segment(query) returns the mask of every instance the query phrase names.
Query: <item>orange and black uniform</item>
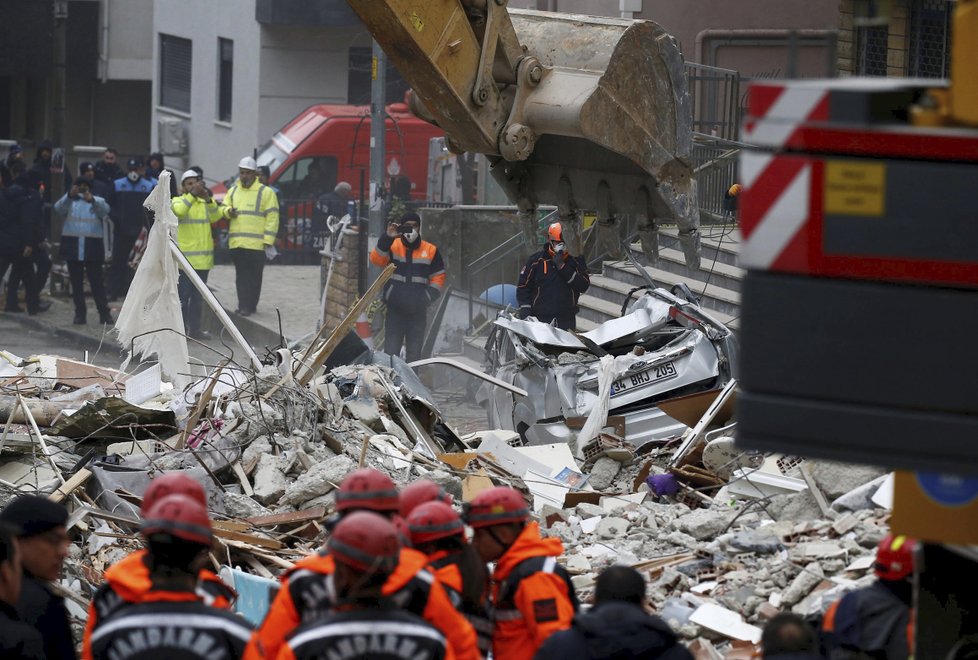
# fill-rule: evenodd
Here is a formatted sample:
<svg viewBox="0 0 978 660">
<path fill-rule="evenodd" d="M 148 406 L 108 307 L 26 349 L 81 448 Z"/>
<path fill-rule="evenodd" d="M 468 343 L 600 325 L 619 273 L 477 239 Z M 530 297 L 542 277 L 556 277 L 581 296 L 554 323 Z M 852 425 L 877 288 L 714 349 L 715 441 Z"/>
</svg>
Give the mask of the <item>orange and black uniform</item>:
<svg viewBox="0 0 978 660">
<path fill-rule="evenodd" d="M 335 612 L 313 622 L 302 625 L 287 639 L 276 657 L 280 660 L 312 660 L 322 658 L 370 658 L 374 660 L 444 660 L 447 651 L 445 637 L 433 626 L 419 617 L 390 605 L 383 609 L 361 609 Z"/>
<path fill-rule="evenodd" d="M 435 576 L 437 580 L 444 588 L 451 602 L 463 615 L 475 631 L 479 650 L 484 657 L 488 657 L 492 644 L 493 624 L 489 613 L 488 600 L 480 607 L 473 607 L 462 602 L 463 581 L 461 572 L 458 565 L 459 553 L 452 553 L 442 550 L 429 555 L 427 567 Z"/>
<path fill-rule="evenodd" d="M 314 621 L 330 613 L 336 604 L 330 576 L 335 572 L 334 558 L 324 553 L 317 553 L 301 560 L 282 577 L 281 586 L 262 624 L 249 643 L 246 658 L 276 658 L 286 637 L 302 624 Z M 421 617 L 436 627 L 448 640 L 447 659 L 477 660 L 480 656 L 477 646 L 475 632 L 462 615 L 454 608 L 445 591 L 431 572 L 425 569 L 426 557 L 420 552 L 406 548 L 401 550 L 397 567 L 387 580 L 382 591 L 397 607 Z"/>
<path fill-rule="evenodd" d="M 244 619 L 229 612 L 206 605 L 195 592 L 152 590 L 142 595 L 142 602 L 123 605 L 103 621 L 91 636 L 91 657 L 112 659 L 137 657 L 146 660 L 171 660 L 178 658 L 209 660 L 216 658 L 236 659 L 241 657 L 251 634 L 251 628 Z M 110 590 L 110 585 L 103 585 L 99 591 Z"/>
<path fill-rule="evenodd" d="M 575 330 L 579 298 L 589 287 L 590 281 L 586 263 L 583 257 L 575 257 L 565 253 L 556 258 L 548 246 L 532 255 L 520 272 L 517 287 L 517 300 L 520 306 L 520 318 L 532 316 L 545 323 L 556 322 L 557 327 L 567 330 Z"/>
<path fill-rule="evenodd" d="M 370 256 L 371 263 L 384 268 L 390 263 L 395 264 L 395 273 L 385 287 L 383 297 L 387 307 L 384 351 L 390 354 L 399 354 L 402 344 L 406 344 L 407 362 L 419 359 L 424 338 L 427 307 L 441 296 L 444 290 L 446 279 L 445 265 L 436 245 L 418 238 L 413 245 L 408 245 L 402 237 L 392 238 L 385 234 L 380 237 Z"/>
<path fill-rule="evenodd" d="M 109 567 L 105 572 L 104 576 L 106 583 L 96 593 L 89 606 L 88 617 L 83 637 L 82 656 L 84 660 L 91 660 L 92 656 L 91 638 L 94 632 L 105 620 L 121 608 L 134 603 L 141 603 L 152 588 L 148 566 L 144 563 L 148 552 L 144 549 L 131 554 Z M 199 580 L 196 595 L 199 600 L 206 605 L 222 609 L 230 609 L 236 597 L 236 593 L 213 573 L 203 569 L 199 575 Z"/>
<path fill-rule="evenodd" d="M 562 543 L 556 538 L 541 538 L 538 523 L 528 523 L 522 532 L 497 562 L 492 578 L 492 598 L 494 623 L 493 644 L 493 657 L 509 660 L 531 660 L 542 644 L 552 633 L 569 628 L 577 608 L 577 599 L 568 575 L 556 562 L 556 557 L 563 553 Z"/>
<path fill-rule="evenodd" d="M 854 660 L 866 658 L 885 658 L 889 660 L 904 660 L 910 657 L 914 639 L 912 610 L 908 604 L 911 599 L 911 584 L 905 581 L 897 582 L 880 580 L 868 587 L 848 593 L 830 606 L 823 617 L 821 630 L 824 647 L 830 660 Z"/>
</svg>

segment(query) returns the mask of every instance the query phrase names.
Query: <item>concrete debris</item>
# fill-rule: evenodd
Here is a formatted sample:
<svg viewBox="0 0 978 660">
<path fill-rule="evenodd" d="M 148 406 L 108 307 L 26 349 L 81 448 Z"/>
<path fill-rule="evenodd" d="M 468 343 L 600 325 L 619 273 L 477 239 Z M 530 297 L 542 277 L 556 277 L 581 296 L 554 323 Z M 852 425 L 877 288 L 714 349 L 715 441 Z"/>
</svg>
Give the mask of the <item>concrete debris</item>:
<svg viewBox="0 0 978 660">
<path fill-rule="evenodd" d="M 289 484 L 279 502 L 284 505 L 299 505 L 331 492 L 336 487 L 348 473 L 356 469 L 355 462 L 347 456 L 341 455 L 316 464 L 310 468 L 295 481 Z"/>
<path fill-rule="evenodd" d="M 289 485 L 287 476 L 281 465 L 281 460 L 276 456 L 269 454 L 262 454 L 259 458 L 255 471 L 254 484 L 255 499 L 265 505 L 277 502 L 285 493 Z"/>
<path fill-rule="evenodd" d="M 722 512 L 704 509 L 697 509 L 681 518 L 678 526 L 679 530 L 700 541 L 715 538 L 730 524 L 730 517 Z"/>
<path fill-rule="evenodd" d="M 871 466 L 856 466 L 828 461 L 812 461 L 808 463 L 811 475 L 827 498 L 833 500 L 846 494 L 885 475 L 889 471 L 882 468 Z"/>
<path fill-rule="evenodd" d="M 809 594 L 825 577 L 821 565 L 817 562 L 811 562 L 803 567 L 801 571 L 786 590 L 782 593 L 781 600 L 782 604 L 790 606 L 796 604 Z"/>
<path fill-rule="evenodd" d="M 602 491 L 610 487 L 621 468 L 621 464 L 617 460 L 607 457 L 603 457 L 595 461 L 590 473 L 589 485 L 595 490 Z"/>
<path fill-rule="evenodd" d="M 630 522 L 624 518 L 614 517 L 611 517 L 600 520 L 595 531 L 603 539 L 615 539 L 623 537 L 630 526 Z"/>
</svg>

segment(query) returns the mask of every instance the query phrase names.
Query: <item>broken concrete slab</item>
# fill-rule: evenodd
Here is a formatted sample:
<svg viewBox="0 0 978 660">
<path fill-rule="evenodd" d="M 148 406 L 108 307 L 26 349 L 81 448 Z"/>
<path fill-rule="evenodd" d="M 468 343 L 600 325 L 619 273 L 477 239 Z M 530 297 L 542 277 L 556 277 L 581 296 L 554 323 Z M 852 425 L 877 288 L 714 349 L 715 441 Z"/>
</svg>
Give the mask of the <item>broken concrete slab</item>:
<svg viewBox="0 0 978 660">
<path fill-rule="evenodd" d="M 621 469 L 621 465 L 618 461 L 608 457 L 600 457 L 592 466 L 588 483 L 594 490 L 603 491 L 610 487 L 618 473 Z"/>
<path fill-rule="evenodd" d="M 829 461 L 819 460 L 808 462 L 809 469 L 818 486 L 829 500 L 833 500 L 890 472 L 884 468 L 873 466 L 846 464 Z"/>
<path fill-rule="evenodd" d="M 241 494 L 226 492 L 224 495 L 224 503 L 227 515 L 234 518 L 246 518 L 262 516 L 271 514 L 270 510 L 260 504 L 251 497 Z"/>
<path fill-rule="evenodd" d="M 715 538 L 725 529 L 732 519 L 731 514 L 708 509 L 696 509 L 678 520 L 677 529 L 699 541 Z"/>
<path fill-rule="evenodd" d="M 631 524 L 627 519 L 618 517 L 609 517 L 603 519 L 599 522 L 595 531 L 602 539 L 609 539 L 622 538 L 628 530 Z"/>
<path fill-rule="evenodd" d="M 285 493 L 289 485 L 286 474 L 281 467 L 279 459 L 271 454 L 264 454 L 259 457 L 253 477 L 253 487 L 256 499 L 263 504 L 269 504 L 277 502 Z"/>
<path fill-rule="evenodd" d="M 289 484 L 284 494 L 280 499 L 280 503 L 286 505 L 299 505 L 318 497 L 327 494 L 340 484 L 345 476 L 356 468 L 355 462 L 347 456 L 341 454 L 314 465 L 293 482 Z"/>
<path fill-rule="evenodd" d="M 816 561 L 807 564 L 799 574 L 795 578 L 787 589 L 783 592 L 781 601 L 786 606 L 792 606 L 799 602 L 809 594 L 824 578 L 824 573 L 820 564 Z"/>
</svg>

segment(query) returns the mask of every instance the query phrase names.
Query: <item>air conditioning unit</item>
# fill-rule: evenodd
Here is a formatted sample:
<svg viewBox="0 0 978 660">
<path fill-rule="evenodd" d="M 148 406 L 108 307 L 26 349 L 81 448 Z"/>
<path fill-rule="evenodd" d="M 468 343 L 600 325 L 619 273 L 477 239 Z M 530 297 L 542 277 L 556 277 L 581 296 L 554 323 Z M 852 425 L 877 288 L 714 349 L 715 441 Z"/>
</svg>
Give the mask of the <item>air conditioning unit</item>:
<svg viewBox="0 0 978 660">
<path fill-rule="evenodd" d="M 166 156 L 176 156 L 185 155 L 188 150 L 188 124 L 187 120 L 175 117 L 160 117 L 158 121 L 158 143 L 159 151 Z"/>
</svg>

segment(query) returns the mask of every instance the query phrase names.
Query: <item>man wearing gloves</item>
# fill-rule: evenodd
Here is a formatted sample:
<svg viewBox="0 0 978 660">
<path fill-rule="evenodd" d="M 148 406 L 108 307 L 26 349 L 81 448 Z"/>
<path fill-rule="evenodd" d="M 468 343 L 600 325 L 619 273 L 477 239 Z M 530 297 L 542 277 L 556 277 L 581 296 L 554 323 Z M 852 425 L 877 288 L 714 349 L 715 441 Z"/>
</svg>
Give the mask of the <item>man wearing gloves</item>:
<svg viewBox="0 0 978 660">
<path fill-rule="evenodd" d="M 399 222 L 390 224 L 385 235 L 381 236 L 370 256 L 371 263 L 382 268 L 393 262 L 396 268 L 395 273 L 385 286 L 383 297 L 387 308 L 385 329 L 384 352 L 399 356 L 402 344 L 406 346 L 406 361 L 410 362 L 420 359 L 427 318 L 426 309 L 442 294 L 446 280 L 446 271 L 441 255 L 435 245 L 420 238 L 420 218 L 417 213 L 408 212 L 402 215 Z"/>
<path fill-rule="evenodd" d="M 263 270 L 265 260 L 272 260 L 278 254 L 274 245 L 279 225 L 279 204 L 275 192 L 269 187 L 260 183 L 257 176 L 257 163 L 253 157 L 243 157 L 239 163 L 239 178 L 228 190 L 221 207 L 221 215 L 229 220 L 229 247 L 235 267 L 238 302 L 237 313 L 247 317 L 255 313 L 261 292 Z"/>
<path fill-rule="evenodd" d="M 171 200 L 171 207 L 179 222 L 177 235 L 179 247 L 201 280 L 206 283 L 208 275 L 214 264 L 213 245 L 211 225 L 220 219 L 220 210 L 210 190 L 205 186 L 195 170 L 187 170 L 181 177 L 182 195 Z M 179 277 L 178 288 L 187 334 L 194 339 L 208 339 L 207 334 L 200 329 L 201 319 L 202 297 L 182 271 Z"/>
<path fill-rule="evenodd" d="M 544 249 L 532 255 L 519 274 L 517 297 L 520 307 L 519 313 L 521 318 L 534 317 L 543 323 L 553 323 L 559 328 L 572 331 L 576 330 L 576 314 L 578 310 L 578 298 L 588 289 L 590 282 L 586 262 L 583 257 L 574 257 L 568 253 L 564 242 L 560 223 L 552 223 L 548 229 L 547 242 Z"/>
</svg>

